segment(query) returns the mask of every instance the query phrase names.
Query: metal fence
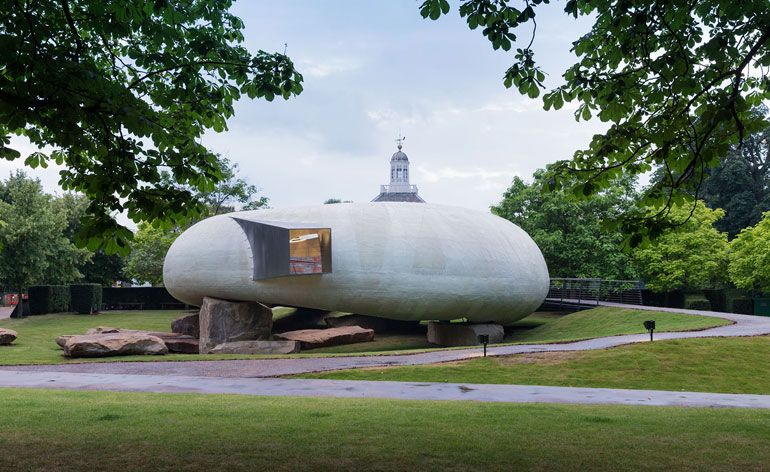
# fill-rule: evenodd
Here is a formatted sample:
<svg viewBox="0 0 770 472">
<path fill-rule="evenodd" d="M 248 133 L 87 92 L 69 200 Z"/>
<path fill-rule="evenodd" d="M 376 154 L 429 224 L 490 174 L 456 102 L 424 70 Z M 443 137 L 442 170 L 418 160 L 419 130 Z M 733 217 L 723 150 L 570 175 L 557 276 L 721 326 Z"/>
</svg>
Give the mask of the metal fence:
<svg viewBox="0 0 770 472">
<path fill-rule="evenodd" d="M 643 286 L 640 281 L 632 280 L 613 280 L 582 278 L 551 278 L 550 286 L 546 301 L 563 306 L 575 306 L 598 305 L 600 301 L 639 305 L 643 305 L 641 290 Z"/>
</svg>

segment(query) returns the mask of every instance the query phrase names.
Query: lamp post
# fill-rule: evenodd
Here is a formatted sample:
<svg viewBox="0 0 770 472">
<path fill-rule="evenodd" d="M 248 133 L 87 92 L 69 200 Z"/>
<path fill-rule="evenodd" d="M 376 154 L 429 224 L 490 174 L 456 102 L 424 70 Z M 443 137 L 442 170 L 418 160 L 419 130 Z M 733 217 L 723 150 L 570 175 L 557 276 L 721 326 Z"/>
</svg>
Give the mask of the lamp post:
<svg viewBox="0 0 770 472">
<path fill-rule="evenodd" d="M 653 332 L 655 329 L 656 325 L 654 320 L 646 320 L 648 321 L 644 321 L 644 328 L 649 331 L 650 335 L 650 341 L 653 341 Z"/>
<path fill-rule="evenodd" d="M 486 357 L 487 345 L 489 341 L 489 335 L 487 334 L 479 334 L 478 337 L 479 342 L 483 344 L 483 356 Z"/>
</svg>

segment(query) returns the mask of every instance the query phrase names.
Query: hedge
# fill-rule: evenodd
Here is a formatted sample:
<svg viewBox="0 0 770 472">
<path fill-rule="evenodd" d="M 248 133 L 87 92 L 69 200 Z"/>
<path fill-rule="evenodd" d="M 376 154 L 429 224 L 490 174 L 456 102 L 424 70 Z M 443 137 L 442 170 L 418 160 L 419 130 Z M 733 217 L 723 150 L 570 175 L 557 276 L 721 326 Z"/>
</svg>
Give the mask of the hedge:
<svg viewBox="0 0 770 472">
<path fill-rule="evenodd" d="M 684 305 L 684 309 L 697 310 L 704 310 L 709 311 L 712 309 L 710 301 L 702 295 L 697 294 L 689 294 L 685 296 Z"/>
<path fill-rule="evenodd" d="M 708 290 L 703 290 L 704 296 L 708 299 L 711 304 L 711 310 L 721 312 L 726 312 L 728 308 L 727 303 L 727 294 L 725 289 L 706 289 Z"/>
<path fill-rule="evenodd" d="M 731 300 L 730 299 L 730 304 L 729 311 L 733 313 L 752 315 L 753 314 L 754 302 L 752 298 L 736 298 Z"/>
<path fill-rule="evenodd" d="M 142 309 L 163 309 L 166 305 L 179 304 L 183 303 L 172 297 L 165 287 L 127 287 L 123 288 L 115 287 L 103 289 L 103 303 L 106 309 L 117 309 L 121 304 L 128 303 L 143 303 Z"/>
<path fill-rule="evenodd" d="M 74 284 L 70 286 L 71 306 L 73 311 L 82 314 L 91 314 L 99 311 L 102 303 L 102 286 L 99 284 Z"/>
<path fill-rule="evenodd" d="M 52 313 L 66 312 L 70 310 L 70 290 L 68 286 L 62 285 L 39 285 L 37 286 L 31 286 L 28 291 L 29 299 L 29 307 L 30 315 L 38 315 Z"/>
</svg>

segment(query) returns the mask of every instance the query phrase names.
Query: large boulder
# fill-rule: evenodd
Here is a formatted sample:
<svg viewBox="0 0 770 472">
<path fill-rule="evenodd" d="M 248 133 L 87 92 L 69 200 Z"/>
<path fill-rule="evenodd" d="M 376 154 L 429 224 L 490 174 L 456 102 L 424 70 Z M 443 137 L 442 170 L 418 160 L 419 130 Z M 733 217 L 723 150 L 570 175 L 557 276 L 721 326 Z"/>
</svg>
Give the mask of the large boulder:
<svg viewBox="0 0 770 472">
<path fill-rule="evenodd" d="M 358 326 L 364 328 L 373 330 L 377 333 L 394 332 L 413 332 L 423 330 L 419 322 L 406 321 L 400 320 L 393 320 L 379 317 L 357 314 L 339 316 L 327 316 L 324 321 L 328 326 L 333 327 Z"/>
<path fill-rule="evenodd" d="M 75 335 L 62 335 L 57 337 L 55 341 L 58 346 L 63 349 L 69 339 L 73 337 Z"/>
<path fill-rule="evenodd" d="M 286 332 L 274 335 L 275 338 L 296 341 L 300 341 L 302 350 L 338 345 L 372 341 L 374 340 L 374 330 L 362 328 L 357 326 L 322 329 L 309 329 Z"/>
<path fill-rule="evenodd" d="M 478 324 L 442 323 L 432 322 L 428 324 L 427 339 L 429 343 L 444 346 L 472 346 L 480 344 L 478 337 L 480 335 L 489 335 L 489 344 L 502 343 L 504 336 L 504 330 L 501 325 L 492 323 Z"/>
<path fill-rule="evenodd" d="M 161 339 L 172 353 L 195 354 L 199 353 L 199 343 L 197 338 L 184 334 L 165 332 L 157 332 L 110 327 L 100 326 L 99 327 L 88 329 L 85 335 L 116 334 L 120 333 L 125 334 L 142 334 L 156 337 Z M 56 343 L 63 347 L 71 336 L 71 334 L 57 337 Z"/>
<path fill-rule="evenodd" d="M 256 341 L 238 341 L 220 344 L 216 346 L 209 351 L 210 354 L 288 354 L 300 352 L 300 342 L 296 341 L 281 340 L 267 341 L 258 340 Z"/>
<path fill-rule="evenodd" d="M 87 357 L 103 357 L 129 355 L 161 355 L 169 352 L 163 340 L 158 337 L 142 333 L 112 333 L 110 334 L 76 335 L 69 338 L 64 346 L 64 355 L 72 358 Z"/>
<path fill-rule="evenodd" d="M 4 328 L 0 328 L 0 345 L 9 345 L 15 341 L 18 335 L 16 331 Z"/>
<path fill-rule="evenodd" d="M 192 354 L 199 354 L 199 340 L 191 336 L 176 334 L 178 333 L 172 333 L 177 335 L 173 336 L 160 337 L 163 341 L 171 353 Z"/>
<path fill-rule="evenodd" d="M 198 339 L 200 335 L 200 317 L 198 312 L 193 313 L 182 316 L 173 320 L 171 324 L 171 332 L 191 336 Z"/>
<path fill-rule="evenodd" d="M 234 341 L 257 340 L 269 340 L 271 336 L 273 311 L 266 306 L 256 302 L 235 302 L 212 298 L 204 297 L 200 312 L 200 352 L 206 354 L 217 345 Z"/>
</svg>

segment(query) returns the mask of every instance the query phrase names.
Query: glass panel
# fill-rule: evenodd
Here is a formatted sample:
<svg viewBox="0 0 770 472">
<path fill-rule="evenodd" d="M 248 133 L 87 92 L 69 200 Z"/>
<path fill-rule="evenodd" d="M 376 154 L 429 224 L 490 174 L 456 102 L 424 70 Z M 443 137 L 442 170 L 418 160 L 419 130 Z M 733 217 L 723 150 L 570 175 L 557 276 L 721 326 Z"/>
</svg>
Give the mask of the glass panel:
<svg viewBox="0 0 770 472">
<path fill-rule="evenodd" d="M 316 229 L 293 229 L 289 230 L 289 271 L 291 275 L 308 274 L 318 274 L 331 272 L 331 230 L 327 228 L 320 228 Z"/>
</svg>

